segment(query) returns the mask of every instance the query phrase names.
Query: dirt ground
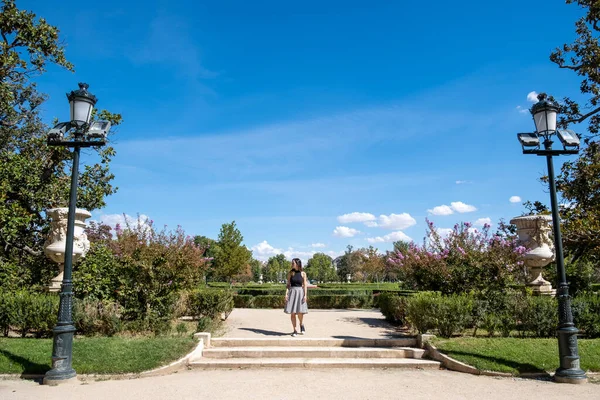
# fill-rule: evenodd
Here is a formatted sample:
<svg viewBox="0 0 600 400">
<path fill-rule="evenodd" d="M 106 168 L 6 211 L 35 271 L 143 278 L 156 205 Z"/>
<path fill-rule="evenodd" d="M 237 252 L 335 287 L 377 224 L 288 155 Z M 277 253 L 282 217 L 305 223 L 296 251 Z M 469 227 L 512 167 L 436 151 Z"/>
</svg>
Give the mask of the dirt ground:
<svg viewBox="0 0 600 400">
<path fill-rule="evenodd" d="M 35 382 L 20 380 L 0 380 L 0 400 L 20 399 L 53 400 L 82 399 L 246 399 L 328 399 L 378 399 L 442 399 L 446 400 L 463 399 L 501 400 L 512 399 L 541 399 L 546 400 L 570 398 L 579 400 L 600 399 L 600 384 L 573 385 L 533 380 L 476 376 L 441 370 L 381 370 L 341 369 L 319 370 L 289 369 L 256 369 L 252 370 L 238 370 L 184 371 L 166 376 L 69 384 L 55 387 L 43 386 Z"/>
</svg>

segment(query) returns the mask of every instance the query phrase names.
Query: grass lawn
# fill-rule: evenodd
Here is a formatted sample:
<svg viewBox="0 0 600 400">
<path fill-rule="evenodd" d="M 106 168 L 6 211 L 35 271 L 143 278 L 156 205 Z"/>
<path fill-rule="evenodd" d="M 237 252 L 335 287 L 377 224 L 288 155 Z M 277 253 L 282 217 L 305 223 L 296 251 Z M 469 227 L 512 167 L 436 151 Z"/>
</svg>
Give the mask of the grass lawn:
<svg viewBox="0 0 600 400">
<path fill-rule="evenodd" d="M 514 374 L 538 372 L 548 372 L 556 370 L 559 361 L 558 354 L 558 343 L 556 339 L 508 338 L 482 338 L 463 337 L 459 338 L 445 339 L 438 338 L 432 343 L 443 353 L 453 358 L 482 370 L 505 372 Z M 596 372 L 600 371 L 600 339 L 579 339 L 578 343 L 581 364 L 581 368 L 586 371 Z"/>
<path fill-rule="evenodd" d="M 113 337 L 84 337 L 74 339 L 73 350 L 73 368 L 80 374 L 103 374 L 136 373 L 152 369 L 167 364 L 180 358 L 191 351 L 197 343 L 192 337 L 153 337 L 135 338 Z M 6 338 L 0 338 L 0 373 L 22 374 L 42 374 L 49 370 L 52 350 L 52 339 Z"/>
</svg>

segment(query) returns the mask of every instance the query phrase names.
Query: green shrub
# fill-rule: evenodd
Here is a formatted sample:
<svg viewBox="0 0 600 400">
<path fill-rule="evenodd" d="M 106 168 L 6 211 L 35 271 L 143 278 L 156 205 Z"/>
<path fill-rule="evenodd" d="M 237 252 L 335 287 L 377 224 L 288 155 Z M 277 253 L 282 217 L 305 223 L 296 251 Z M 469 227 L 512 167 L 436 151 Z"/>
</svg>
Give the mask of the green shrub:
<svg viewBox="0 0 600 400">
<path fill-rule="evenodd" d="M 518 313 L 521 325 L 520 329 L 524 331 L 529 332 L 536 337 L 552 337 L 556 335 L 556 331 L 558 324 L 557 300 L 549 296 L 528 296 L 523 307 Z"/>
<path fill-rule="evenodd" d="M 200 317 L 198 321 L 198 323 L 196 329 L 197 332 L 212 332 L 214 328 L 215 322 L 216 321 L 212 318 L 208 317 Z"/>
<path fill-rule="evenodd" d="M 449 296 L 441 296 L 436 299 L 438 303 L 433 309 L 433 320 L 440 336 L 449 338 L 455 333 L 461 333 L 471 322 L 471 318 L 473 307 L 473 299 L 467 295 L 451 295 Z"/>
<path fill-rule="evenodd" d="M 573 299 L 572 306 L 574 321 L 576 326 L 589 338 L 596 338 L 600 337 L 600 294 L 592 293 L 583 293 Z"/>
<path fill-rule="evenodd" d="M 34 333 L 36 337 L 42 337 L 51 335 L 52 329 L 56 324 L 57 320 L 59 297 L 54 295 L 37 294 L 24 291 L 0 294 L 0 327 L 6 336 L 10 327 L 17 329 L 23 338 L 29 333 Z"/>
<path fill-rule="evenodd" d="M 103 302 L 98 300 L 88 299 L 80 300 L 76 299 L 74 302 L 73 316 L 74 324 L 77 329 L 78 333 L 85 335 L 91 335 L 98 334 L 108 336 L 112 336 L 121 331 L 123 328 L 122 319 L 122 307 L 115 303 L 107 301 Z"/>
<path fill-rule="evenodd" d="M 234 303 L 235 308 L 254 308 L 254 296 L 248 295 L 237 295 L 233 297 Z"/>
<path fill-rule="evenodd" d="M 427 332 L 436 326 L 435 315 L 436 311 L 435 309 L 440 301 L 441 295 L 433 292 L 422 292 L 411 297 L 407 298 L 406 307 L 406 320 L 412 327 L 416 328 L 418 332 L 422 334 Z"/>
<path fill-rule="evenodd" d="M 209 289 L 198 289 L 187 292 L 187 301 L 186 314 L 195 318 L 206 317 L 213 319 L 217 318 L 223 313 L 228 316 L 233 309 L 234 305 L 233 295 L 232 291 L 223 289 Z"/>
<path fill-rule="evenodd" d="M 378 296 L 378 305 L 382 313 L 387 321 L 395 323 L 404 324 L 406 321 L 406 297 L 401 297 L 395 294 L 391 293 L 383 293 Z"/>
<path fill-rule="evenodd" d="M 285 296 L 271 295 L 266 295 L 264 296 L 257 296 L 253 298 L 252 304 L 252 308 L 283 308 L 285 305 Z"/>
</svg>

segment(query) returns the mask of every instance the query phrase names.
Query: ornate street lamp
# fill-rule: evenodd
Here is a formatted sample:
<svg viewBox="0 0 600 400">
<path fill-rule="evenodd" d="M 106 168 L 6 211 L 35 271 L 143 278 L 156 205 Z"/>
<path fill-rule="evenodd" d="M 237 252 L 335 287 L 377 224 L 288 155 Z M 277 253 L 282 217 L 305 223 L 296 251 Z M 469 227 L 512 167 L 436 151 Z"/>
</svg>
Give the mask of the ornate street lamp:
<svg viewBox="0 0 600 400">
<path fill-rule="evenodd" d="M 76 377 L 76 372 L 72 367 L 72 346 L 75 329 L 72 318 L 72 279 L 73 245 L 77 196 L 79 160 L 81 147 L 88 147 L 103 146 L 106 142 L 106 137 L 111 126 L 110 122 L 104 121 L 90 122 L 93 108 L 97 101 L 96 97 L 87 91 L 88 85 L 84 83 L 79 83 L 79 89 L 66 94 L 70 105 L 70 121 L 57 124 L 48 132 L 48 145 L 73 148 L 73 158 L 66 239 L 64 263 L 64 273 L 61 287 L 57 326 L 53 330 L 52 369 L 45 374 L 44 384 L 56 384 Z"/>
<path fill-rule="evenodd" d="M 517 135 L 523 149 L 523 154 L 533 154 L 546 157 L 548 172 L 557 268 L 557 287 L 559 322 L 557 330 L 559 350 L 560 367 L 556 370 L 554 377 L 555 381 L 569 383 L 582 383 L 587 381 L 587 376 L 580 366 L 577 337 L 578 331 L 573 322 L 569 292 L 564 263 L 562 243 L 553 162 L 553 156 L 578 153 L 580 141 L 576 133 L 570 130 L 557 130 L 557 118 L 558 108 L 556 104 L 549 100 L 545 94 L 539 94 L 538 98 L 539 102 L 532 107 L 531 111 L 537 131 L 533 133 L 521 133 Z M 564 149 L 552 150 L 553 136 L 557 136 L 562 144 Z M 544 147 L 540 149 L 541 139 Z"/>
</svg>

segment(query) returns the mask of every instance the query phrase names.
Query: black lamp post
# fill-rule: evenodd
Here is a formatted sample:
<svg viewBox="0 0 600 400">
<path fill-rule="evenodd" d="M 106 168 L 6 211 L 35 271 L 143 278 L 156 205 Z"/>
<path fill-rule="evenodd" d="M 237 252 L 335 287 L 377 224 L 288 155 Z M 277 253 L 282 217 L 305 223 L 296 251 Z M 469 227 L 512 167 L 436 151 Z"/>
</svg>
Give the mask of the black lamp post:
<svg viewBox="0 0 600 400">
<path fill-rule="evenodd" d="M 73 159 L 66 239 L 63 281 L 61 287 L 57 326 L 53 330 L 53 336 L 52 369 L 45 374 L 44 384 L 56 384 L 76 377 L 76 372 L 72 367 L 72 346 L 75 329 L 72 318 L 72 272 L 74 227 L 77 196 L 79 159 L 81 147 L 88 147 L 101 146 L 105 144 L 106 136 L 110 128 L 110 122 L 102 121 L 90 122 L 93 107 L 97 101 L 96 97 L 87 91 L 88 85 L 84 83 L 79 83 L 79 89 L 67 94 L 70 105 L 70 122 L 60 122 L 48 132 L 48 145 L 73 148 Z"/>
<path fill-rule="evenodd" d="M 569 383 L 582 383 L 587 381 L 587 376 L 580 366 L 577 337 L 578 331 L 573 322 L 569 292 L 564 263 L 561 233 L 556 191 L 553 161 L 553 156 L 578 153 L 580 141 L 576 133 L 570 130 L 557 130 L 557 117 L 558 107 L 552 102 L 548 100 L 546 94 L 539 94 L 538 98 L 539 102 L 534 105 L 531 110 L 536 127 L 536 133 L 519 133 L 518 138 L 523 148 L 523 154 L 533 154 L 546 157 L 547 162 L 554 237 L 556 253 L 559 324 L 557 330 L 559 350 L 560 367 L 556 371 L 554 377 L 555 381 Z M 552 150 L 553 136 L 558 137 L 564 149 Z M 539 147 L 542 139 L 543 148 Z"/>
</svg>

